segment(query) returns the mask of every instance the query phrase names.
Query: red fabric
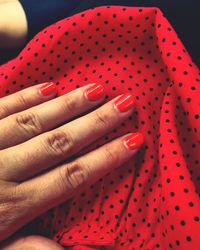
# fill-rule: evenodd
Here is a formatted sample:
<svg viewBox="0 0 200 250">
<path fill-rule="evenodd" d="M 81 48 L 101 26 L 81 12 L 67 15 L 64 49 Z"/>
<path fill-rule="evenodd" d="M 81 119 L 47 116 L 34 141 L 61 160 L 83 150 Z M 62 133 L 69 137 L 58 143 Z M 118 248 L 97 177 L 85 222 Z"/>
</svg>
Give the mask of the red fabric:
<svg viewBox="0 0 200 250">
<path fill-rule="evenodd" d="M 119 6 L 107 6 L 91 9 L 60 21 L 40 32 L 26 47 L 18 57 L 0 68 L 1 75 L 0 96 L 2 97 L 32 85 L 50 80 L 56 82 L 59 94 L 62 95 L 78 87 L 93 82 L 102 83 L 105 87 L 107 95 L 105 102 L 127 91 L 133 94 L 136 100 L 136 109 L 132 116 L 120 126 L 88 147 L 87 152 L 115 138 L 128 132 L 141 131 L 145 137 L 145 143 L 136 155 L 120 168 L 115 170 L 75 196 L 69 201 L 48 212 L 38 220 L 41 231 L 68 248 L 75 250 L 104 249 L 109 250 L 128 249 L 161 249 L 196 250 L 200 249 L 199 233 L 200 229 L 200 205 L 199 198 L 200 184 L 200 130 L 200 98 L 199 72 L 171 26 L 158 8 L 138 8 Z"/>
</svg>

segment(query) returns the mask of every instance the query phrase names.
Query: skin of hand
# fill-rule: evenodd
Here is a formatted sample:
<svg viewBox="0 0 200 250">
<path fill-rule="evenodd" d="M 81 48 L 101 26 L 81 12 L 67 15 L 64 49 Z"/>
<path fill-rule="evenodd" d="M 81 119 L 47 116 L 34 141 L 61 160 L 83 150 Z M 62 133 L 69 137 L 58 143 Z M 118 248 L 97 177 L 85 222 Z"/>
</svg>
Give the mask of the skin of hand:
<svg viewBox="0 0 200 250">
<path fill-rule="evenodd" d="M 0 0 L 0 48 L 16 48 L 21 46 L 25 44 L 27 35 L 28 33 L 28 26 L 26 16 L 23 8 L 19 1 L 15 0 Z"/>
<path fill-rule="evenodd" d="M 55 242 L 47 238 L 40 236 L 24 236 L 20 237 L 16 237 L 5 242 L 1 246 L 1 250 L 64 250 L 64 248 Z"/>
<path fill-rule="evenodd" d="M 0 222 L 0 240 L 5 242 L 16 232 L 25 225 L 46 211 L 62 203 L 84 188 L 90 185 L 134 156 L 144 141 L 143 135 L 139 133 L 129 133 L 113 140 L 90 152 L 78 156 L 78 152 L 118 126 L 132 114 L 135 104 L 132 94 L 126 93 L 116 97 L 107 103 L 103 103 L 105 95 L 105 91 L 102 85 L 93 83 L 77 89 L 57 98 L 57 88 L 55 84 L 50 82 L 30 87 L 0 99 Z M 48 249 L 49 240 L 38 236 L 30 236 L 12 241 L 2 249 L 6 250 L 15 249 L 22 244 L 34 243 L 34 247 L 43 242 L 43 248 L 23 248 L 27 249 Z M 63 249 L 55 243 L 55 250 Z"/>
</svg>

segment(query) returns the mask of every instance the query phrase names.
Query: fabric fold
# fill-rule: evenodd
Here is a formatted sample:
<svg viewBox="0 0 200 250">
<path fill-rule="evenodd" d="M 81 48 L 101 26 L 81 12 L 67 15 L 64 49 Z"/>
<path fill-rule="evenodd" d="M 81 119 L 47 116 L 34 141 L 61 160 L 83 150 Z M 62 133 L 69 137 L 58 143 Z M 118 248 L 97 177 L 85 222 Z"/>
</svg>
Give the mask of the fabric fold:
<svg viewBox="0 0 200 250">
<path fill-rule="evenodd" d="M 110 250 L 140 250 L 171 249 L 186 250 L 190 249 L 198 250 L 200 245 L 198 234 L 199 230 L 200 206 L 199 197 L 200 189 L 199 180 L 200 172 L 199 155 L 200 147 L 199 118 L 200 114 L 199 89 L 199 70 L 192 60 L 170 24 L 158 8 L 141 8 L 122 6 L 103 6 L 82 12 L 62 20 L 48 27 L 36 35 L 24 49 L 17 58 L 0 67 L 0 97 L 11 94 L 24 88 L 46 81 L 55 81 L 58 88 L 58 96 L 66 94 L 74 89 L 92 82 L 103 83 L 106 93 L 105 103 L 122 93 L 129 92 L 135 97 L 136 105 L 133 114 L 117 128 L 103 136 L 79 153 L 84 154 L 128 132 L 141 131 L 145 138 L 145 142 L 136 155 L 122 166 L 100 179 L 94 184 L 87 187 L 70 200 L 46 213 L 35 221 L 40 233 L 55 240 L 68 249 L 77 250 L 105 249 Z"/>
</svg>

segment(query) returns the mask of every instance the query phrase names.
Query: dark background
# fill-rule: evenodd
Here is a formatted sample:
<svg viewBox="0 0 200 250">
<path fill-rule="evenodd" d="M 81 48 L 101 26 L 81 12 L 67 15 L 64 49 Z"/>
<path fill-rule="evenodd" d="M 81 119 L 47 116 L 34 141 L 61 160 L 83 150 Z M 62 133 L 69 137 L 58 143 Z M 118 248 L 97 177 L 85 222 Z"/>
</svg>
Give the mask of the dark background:
<svg viewBox="0 0 200 250">
<path fill-rule="evenodd" d="M 194 62 L 199 66 L 200 64 L 200 13 L 200 0 L 159 0 L 161 1 L 153 0 L 108 0 L 87 0 L 83 1 L 73 0 L 42 0 L 44 1 L 36 0 L 22 0 L 20 1 L 23 5 L 28 18 L 29 26 L 30 31 L 28 41 L 38 32 L 45 27 L 63 18 L 88 9 L 94 7 L 106 5 L 113 5 L 155 7 L 159 7 L 164 14 L 172 25 L 175 30 L 190 54 Z M 0 50 L 0 64 L 1 64 L 15 57 L 19 53 L 22 48 L 18 49 L 8 50 Z"/>
<path fill-rule="evenodd" d="M 76 13 L 87 9 L 93 7 L 103 5 L 121 5 L 134 6 L 159 7 L 172 25 L 175 30 L 192 57 L 198 66 L 200 66 L 200 0 L 151 0 L 95 0 L 97 1 L 91 0 L 81 1 L 81 3 L 70 13 Z"/>
</svg>

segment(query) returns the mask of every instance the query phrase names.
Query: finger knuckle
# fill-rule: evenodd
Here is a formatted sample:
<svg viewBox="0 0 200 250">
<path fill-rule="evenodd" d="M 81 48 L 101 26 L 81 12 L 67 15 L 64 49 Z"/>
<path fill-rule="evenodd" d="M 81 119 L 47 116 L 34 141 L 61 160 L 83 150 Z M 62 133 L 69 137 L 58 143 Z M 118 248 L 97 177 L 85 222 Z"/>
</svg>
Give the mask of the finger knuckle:
<svg viewBox="0 0 200 250">
<path fill-rule="evenodd" d="M 106 112 L 100 111 L 96 111 L 95 114 L 95 119 L 94 117 L 95 121 L 95 124 L 98 126 L 109 128 L 111 125 L 110 119 L 108 115 L 109 114 L 104 113 Z"/>
<path fill-rule="evenodd" d="M 111 147 L 107 145 L 105 145 L 104 154 L 105 154 L 106 162 L 112 162 L 116 161 L 116 159 L 117 155 L 116 155 Z"/>
<path fill-rule="evenodd" d="M 74 112 L 75 108 L 76 110 L 77 100 L 74 100 L 76 99 L 70 96 L 71 95 L 66 95 L 66 97 L 63 102 L 62 105 L 63 110 L 67 113 L 71 113 Z"/>
<path fill-rule="evenodd" d="M 89 174 L 89 169 L 85 166 L 83 164 L 80 160 L 77 160 L 72 163 L 68 164 L 65 169 L 64 176 L 64 181 L 66 188 L 72 191 L 77 189 L 79 187 L 84 186 L 87 182 Z"/>
<path fill-rule="evenodd" d="M 24 93 L 20 93 L 22 94 L 18 94 L 17 97 L 17 101 L 22 108 L 26 108 L 29 107 L 30 104 L 29 103 L 28 98 L 25 97 Z"/>
<path fill-rule="evenodd" d="M 66 133 L 66 132 L 59 130 L 54 130 L 56 131 L 52 132 L 48 135 L 45 143 L 48 151 L 50 151 L 48 152 L 54 156 L 63 157 L 69 156 L 68 155 L 72 154 L 74 147 L 74 142 L 69 132 Z"/>
<path fill-rule="evenodd" d="M 9 113 L 8 108 L 4 105 L 0 105 L 0 119 L 2 119 L 6 117 Z"/>
<path fill-rule="evenodd" d="M 42 128 L 42 123 L 41 123 L 39 118 L 36 114 L 29 112 L 30 113 L 25 112 L 27 113 L 20 113 L 16 115 L 16 121 L 17 125 L 21 128 L 28 134 L 32 136 L 34 136 L 41 133 L 43 129 Z"/>
</svg>

